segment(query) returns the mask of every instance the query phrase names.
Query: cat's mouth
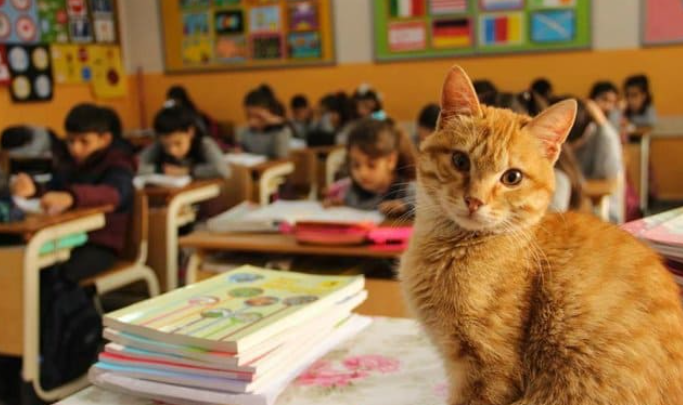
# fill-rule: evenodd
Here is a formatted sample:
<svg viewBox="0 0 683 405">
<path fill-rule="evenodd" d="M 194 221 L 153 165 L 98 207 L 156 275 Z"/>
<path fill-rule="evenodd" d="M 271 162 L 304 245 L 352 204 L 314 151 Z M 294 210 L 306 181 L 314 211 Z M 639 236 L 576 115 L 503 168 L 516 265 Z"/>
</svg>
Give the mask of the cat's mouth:
<svg viewBox="0 0 683 405">
<path fill-rule="evenodd" d="M 465 209 L 457 209 L 449 215 L 454 222 L 460 227 L 466 230 L 478 232 L 485 231 L 494 231 L 498 228 L 502 221 L 498 220 L 489 212 L 484 211 L 471 213 Z"/>
</svg>

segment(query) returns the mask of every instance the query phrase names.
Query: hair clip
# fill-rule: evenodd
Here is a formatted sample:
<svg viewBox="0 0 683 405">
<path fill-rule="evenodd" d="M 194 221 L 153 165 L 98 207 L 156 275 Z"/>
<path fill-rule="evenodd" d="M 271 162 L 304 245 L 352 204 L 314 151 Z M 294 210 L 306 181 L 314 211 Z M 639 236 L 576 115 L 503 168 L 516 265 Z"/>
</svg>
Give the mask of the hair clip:
<svg viewBox="0 0 683 405">
<path fill-rule="evenodd" d="M 387 115 L 384 110 L 378 110 L 380 111 L 373 112 L 370 116 L 372 119 L 380 121 L 384 121 L 387 119 Z"/>
</svg>

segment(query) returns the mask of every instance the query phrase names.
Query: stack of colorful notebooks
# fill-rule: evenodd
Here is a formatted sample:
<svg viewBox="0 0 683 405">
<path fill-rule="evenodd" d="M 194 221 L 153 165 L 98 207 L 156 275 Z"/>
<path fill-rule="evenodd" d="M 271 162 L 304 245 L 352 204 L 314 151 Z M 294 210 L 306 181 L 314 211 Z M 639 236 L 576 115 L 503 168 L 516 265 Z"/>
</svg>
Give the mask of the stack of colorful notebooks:
<svg viewBox="0 0 683 405">
<path fill-rule="evenodd" d="M 663 256 L 676 281 L 681 286 L 683 294 L 683 207 L 682 207 L 625 224 L 623 228 L 647 244 Z"/>
<path fill-rule="evenodd" d="M 367 298 L 363 276 L 321 276 L 268 270 L 246 266 L 106 315 L 104 337 L 110 341 L 90 372 L 90 379 L 95 385 L 125 393 L 177 404 L 270 405 L 294 378 L 335 346 L 360 331 L 370 322 L 366 319 L 351 312 Z"/>
</svg>

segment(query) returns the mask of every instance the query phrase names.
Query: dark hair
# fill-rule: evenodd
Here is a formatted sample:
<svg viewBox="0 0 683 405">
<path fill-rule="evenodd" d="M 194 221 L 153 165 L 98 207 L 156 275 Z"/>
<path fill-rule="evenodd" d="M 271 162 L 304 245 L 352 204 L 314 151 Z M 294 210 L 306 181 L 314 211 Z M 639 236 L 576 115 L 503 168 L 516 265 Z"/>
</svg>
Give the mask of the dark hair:
<svg viewBox="0 0 683 405">
<path fill-rule="evenodd" d="M 64 124 L 66 132 L 71 133 L 83 133 L 94 132 L 99 134 L 112 133 L 110 114 L 102 108 L 90 103 L 83 103 L 75 106 L 68 113 Z"/>
<path fill-rule="evenodd" d="M 154 130 L 158 136 L 165 136 L 177 131 L 187 131 L 194 127 L 197 133 L 195 126 L 195 117 L 193 113 L 186 108 L 174 105 L 169 107 L 163 108 L 157 113 L 154 119 Z"/>
<path fill-rule="evenodd" d="M 631 111 L 628 107 L 625 113 L 628 117 L 636 114 L 640 114 L 644 113 L 647 108 L 653 103 L 653 97 L 650 91 L 649 81 L 646 75 L 642 74 L 630 76 L 625 80 L 624 85 L 624 89 L 625 93 L 629 87 L 635 87 L 639 89 L 646 94 L 646 98 L 641 109 L 638 111 Z"/>
<path fill-rule="evenodd" d="M 372 89 L 359 88 L 353 95 L 352 99 L 352 103 L 357 104 L 358 101 L 375 101 L 375 109 L 371 112 L 377 112 L 383 110 L 383 105 L 378 94 Z M 353 108 L 355 115 L 356 108 Z"/>
<path fill-rule="evenodd" d="M 271 87 L 266 84 L 262 84 L 262 85 L 248 93 L 245 97 L 243 103 L 245 107 L 261 107 L 266 109 L 272 113 L 280 116 L 284 116 L 284 106 L 277 99 Z"/>
<path fill-rule="evenodd" d="M 530 88 L 531 91 L 547 99 L 551 96 L 553 91 L 553 87 L 551 83 L 548 79 L 544 78 L 538 78 L 533 81 Z"/>
<path fill-rule="evenodd" d="M 33 129 L 28 126 L 21 125 L 19 126 L 11 126 L 2 131 L 0 138 L 0 145 L 2 149 L 7 149 L 7 150 L 21 147 L 31 142 L 33 138 Z"/>
<path fill-rule="evenodd" d="M 383 121 L 367 118 L 358 122 L 350 132 L 347 145 L 347 151 L 353 147 L 357 147 L 365 154 L 373 158 L 385 157 L 393 153 L 398 153 L 397 174 L 405 180 L 414 180 L 416 175 L 415 164 L 416 160 L 414 146 L 407 134 L 402 130 L 397 127 L 391 118 Z"/>
<path fill-rule="evenodd" d="M 616 86 L 610 81 L 597 81 L 593 86 L 590 92 L 589 97 L 590 99 L 594 100 L 598 97 L 603 94 L 612 92 L 618 95 L 618 90 Z"/>
<path fill-rule="evenodd" d="M 351 101 L 347 95 L 343 92 L 338 92 L 336 93 L 332 93 L 325 96 L 321 99 L 319 103 L 321 107 L 328 111 L 333 112 L 338 114 L 340 118 L 340 127 L 343 127 L 353 116 L 352 112 Z"/>
<path fill-rule="evenodd" d="M 305 108 L 309 106 L 309 102 L 305 95 L 299 94 L 298 94 L 293 97 L 292 98 L 290 102 L 290 107 L 292 110 L 296 109 Z"/>
<path fill-rule="evenodd" d="M 435 131 L 440 112 L 440 107 L 436 104 L 429 104 L 424 106 L 420 113 L 418 117 L 418 125 L 424 128 Z"/>
<path fill-rule="evenodd" d="M 593 119 L 587 110 L 584 102 L 579 98 L 567 95 L 565 96 L 558 97 L 552 100 L 552 104 L 569 99 L 575 99 L 577 103 L 577 111 L 574 124 L 567 138 L 567 143 L 572 143 L 583 136 L 589 124 L 593 122 Z"/>
<path fill-rule="evenodd" d="M 511 110 L 517 113 L 521 113 L 528 114 L 527 110 L 524 105 L 524 99 L 517 94 L 505 92 L 498 94 L 493 105 L 498 108 L 502 108 Z"/>
<path fill-rule="evenodd" d="M 484 79 L 480 80 L 474 80 L 473 85 L 474 89 L 480 102 L 480 103 L 491 106 L 495 105 L 495 101 L 498 94 L 498 90 L 494 84 L 491 81 Z"/>
<path fill-rule="evenodd" d="M 190 110 L 192 112 L 196 113 L 197 109 L 195 104 L 190 97 L 186 89 L 182 86 L 178 85 L 173 85 L 167 92 L 167 99 L 172 99 L 180 106 Z"/>
<path fill-rule="evenodd" d="M 556 166 L 560 170 L 566 174 L 570 181 L 571 189 L 569 208 L 572 210 L 578 210 L 581 208 L 583 201 L 583 176 L 577 161 L 570 147 L 566 143 L 562 147 Z"/>
<path fill-rule="evenodd" d="M 107 107 L 101 107 L 103 111 L 108 117 L 110 123 L 109 128 L 114 138 L 123 138 L 123 126 L 120 118 L 118 114 L 114 109 Z"/>
</svg>

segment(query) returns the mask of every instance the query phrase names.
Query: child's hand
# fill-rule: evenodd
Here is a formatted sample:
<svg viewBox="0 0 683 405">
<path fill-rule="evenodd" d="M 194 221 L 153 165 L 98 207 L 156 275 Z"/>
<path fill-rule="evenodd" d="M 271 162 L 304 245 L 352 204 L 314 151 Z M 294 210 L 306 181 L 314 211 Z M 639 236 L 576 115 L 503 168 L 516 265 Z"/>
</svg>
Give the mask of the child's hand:
<svg viewBox="0 0 683 405">
<path fill-rule="evenodd" d="M 19 197 L 26 198 L 33 196 L 36 192 L 36 186 L 31 177 L 24 173 L 19 173 L 11 184 L 11 189 L 12 195 Z"/>
<path fill-rule="evenodd" d="M 177 177 L 189 175 L 189 168 L 174 165 L 168 164 L 163 165 L 164 174 L 170 176 L 175 176 Z"/>
<path fill-rule="evenodd" d="M 344 205 L 344 202 L 342 198 L 326 198 L 323 202 L 323 207 L 326 208 L 342 206 Z"/>
<path fill-rule="evenodd" d="M 283 123 L 284 122 L 284 118 L 279 116 L 272 113 L 268 110 L 264 108 L 260 109 L 259 114 L 260 118 L 268 125 L 278 125 Z"/>
<path fill-rule="evenodd" d="M 41 205 L 43 209 L 47 214 L 52 215 L 56 215 L 61 213 L 67 210 L 73 206 L 74 202 L 73 196 L 69 193 L 65 192 L 48 192 L 42 197 L 41 201 Z"/>
<path fill-rule="evenodd" d="M 398 216 L 407 213 L 407 207 L 405 203 L 399 200 L 392 200 L 390 201 L 386 201 L 379 204 L 379 209 L 382 214 L 389 216 Z"/>
<path fill-rule="evenodd" d="M 608 121 L 605 115 L 595 101 L 591 100 L 586 100 L 585 103 L 586 109 L 589 114 L 598 125 L 602 125 Z"/>
</svg>

